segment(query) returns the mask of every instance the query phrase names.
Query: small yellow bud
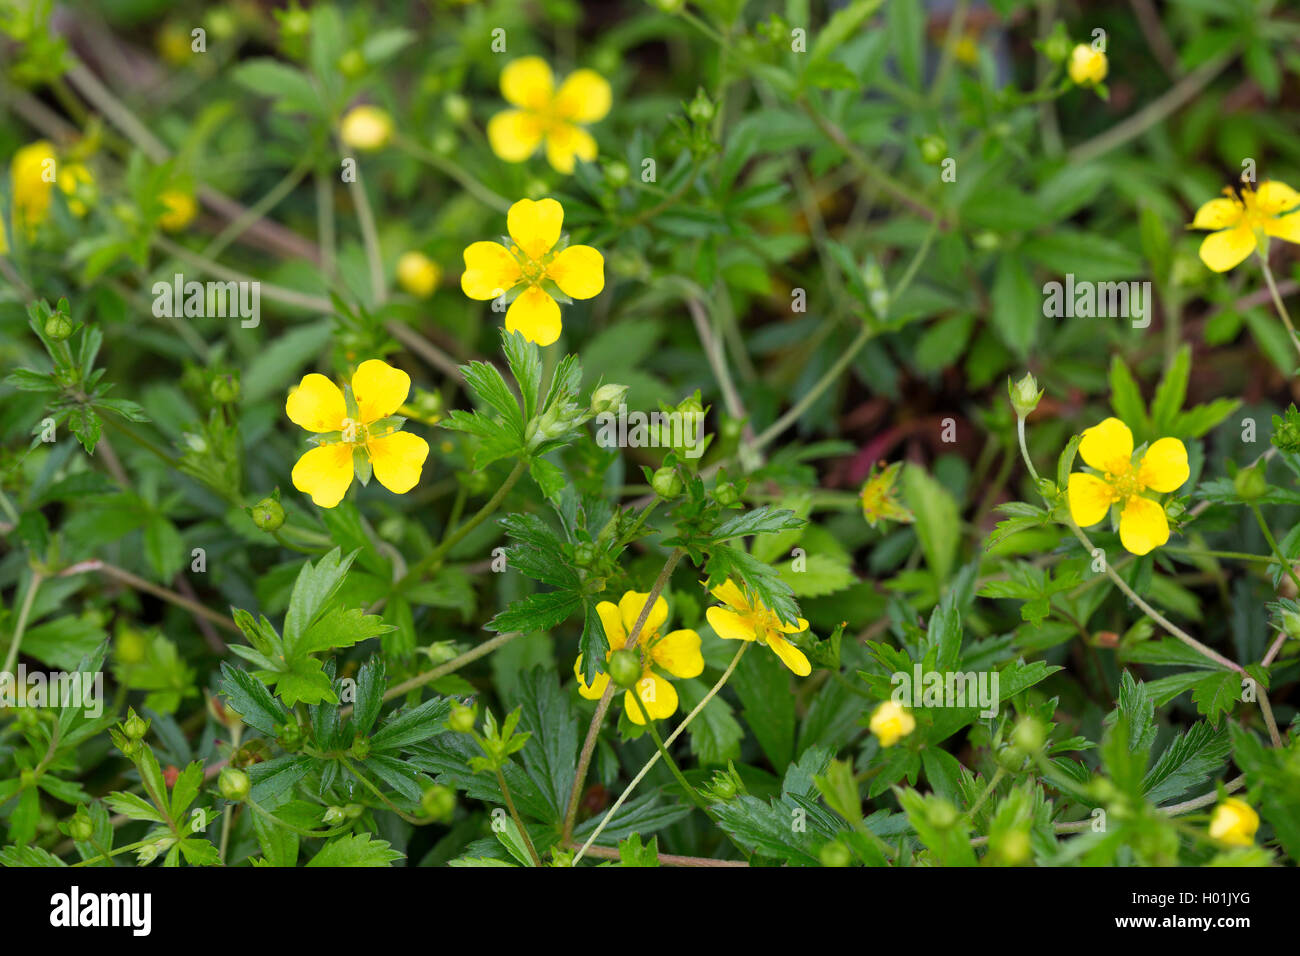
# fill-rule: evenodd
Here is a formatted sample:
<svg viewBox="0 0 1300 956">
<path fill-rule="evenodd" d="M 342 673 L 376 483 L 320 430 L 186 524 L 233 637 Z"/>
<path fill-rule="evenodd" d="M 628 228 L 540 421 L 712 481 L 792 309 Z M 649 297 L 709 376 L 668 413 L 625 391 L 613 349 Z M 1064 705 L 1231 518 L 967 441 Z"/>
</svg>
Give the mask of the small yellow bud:
<svg viewBox="0 0 1300 956">
<path fill-rule="evenodd" d="M 881 746 L 887 748 L 893 746 L 902 738 L 912 733 L 916 725 L 915 719 L 895 701 L 886 701 L 879 705 L 873 713 L 870 722 L 870 730 L 879 740 Z"/>
<path fill-rule="evenodd" d="M 1209 833 L 1211 837 L 1232 845 L 1241 846 L 1248 846 L 1252 844 L 1260 821 L 1257 812 L 1240 798 L 1228 797 L 1218 804 L 1213 813 L 1209 828 Z"/>
<path fill-rule="evenodd" d="M 393 133 L 393 122 L 388 113 L 381 108 L 371 105 L 362 105 L 353 108 L 343 116 L 340 126 L 340 136 L 345 145 L 361 150 L 374 150 L 384 147 L 389 141 Z"/>
<path fill-rule="evenodd" d="M 188 193 L 177 190 L 168 190 L 159 195 L 159 199 L 166 211 L 158 218 L 158 225 L 167 232 L 176 232 L 185 228 L 196 216 L 198 207 L 194 197 Z"/>
<path fill-rule="evenodd" d="M 438 285 L 441 277 L 441 269 L 437 264 L 421 252 L 409 250 L 400 257 L 397 266 L 397 280 L 400 287 L 411 295 L 421 299 L 430 297 Z"/>
<path fill-rule="evenodd" d="M 1078 44 L 1072 50 L 1068 66 L 1069 76 L 1076 85 L 1083 86 L 1097 85 L 1106 78 L 1108 71 L 1108 59 L 1105 53 L 1086 44 Z"/>
</svg>

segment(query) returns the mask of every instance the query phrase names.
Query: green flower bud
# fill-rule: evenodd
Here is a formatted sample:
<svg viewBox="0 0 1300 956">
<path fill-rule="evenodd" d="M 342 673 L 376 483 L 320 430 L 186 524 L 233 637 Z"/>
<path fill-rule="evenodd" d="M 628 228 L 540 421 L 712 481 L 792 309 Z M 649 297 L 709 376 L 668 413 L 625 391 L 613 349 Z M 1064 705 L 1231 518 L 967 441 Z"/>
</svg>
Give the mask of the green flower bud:
<svg viewBox="0 0 1300 956">
<path fill-rule="evenodd" d="M 615 411 L 624 401 L 628 387 L 624 385 L 612 384 L 600 385 L 591 395 L 590 411 L 593 416 L 608 412 Z"/>
<path fill-rule="evenodd" d="M 1012 740 L 1014 745 L 1027 754 L 1036 754 L 1042 749 L 1046 741 L 1046 730 L 1042 723 L 1035 718 L 1026 716 L 1021 718 L 1014 727 L 1012 734 Z"/>
<path fill-rule="evenodd" d="M 629 178 L 630 173 L 626 164 L 620 161 L 613 161 L 605 164 L 604 173 L 607 182 L 612 186 L 616 188 L 620 187 L 626 184 Z"/>
<path fill-rule="evenodd" d="M 589 543 L 583 542 L 576 545 L 574 549 L 574 562 L 580 567 L 588 568 L 594 563 L 596 556 L 596 551 L 593 545 Z"/>
<path fill-rule="evenodd" d="M 451 818 L 454 813 L 456 805 L 455 791 L 450 787 L 438 784 L 434 784 L 424 791 L 421 798 L 421 808 L 428 817 L 439 820 L 445 820 Z"/>
<path fill-rule="evenodd" d="M 922 159 L 927 165 L 939 165 L 947 156 L 947 142 L 943 137 L 936 134 L 929 134 L 919 139 L 919 146 Z"/>
<path fill-rule="evenodd" d="M 627 649 L 618 649 L 612 653 L 607 663 L 607 671 L 611 679 L 617 686 L 627 689 L 633 688 L 644 672 L 638 655 L 634 651 Z"/>
<path fill-rule="evenodd" d="M 129 712 L 127 720 L 122 725 L 122 731 L 131 740 L 139 741 L 144 737 L 148 730 L 150 722 L 140 718 L 132 708 Z"/>
<path fill-rule="evenodd" d="M 269 533 L 278 530 L 285 522 L 285 512 L 281 504 L 273 498 L 267 497 L 258 502 L 251 510 L 251 516 L 254 523 L 260 529 Z"/>
<path fill-rule="evenodd" d="M 734 780 L 729 773 L 717 772 L 710 786 L 711 793 L 719 799 L 726 800 L 734 798 L 738 794 L 738 789 Z"/>
<path fill-rule="evenodd" d="M 218 788 L 221 795 L 226 800 L 237 803 L 246 800 L 251 790 L 251 783 L 247 774 L 241 770 L 226 766 L 221 772 L 218 779 Z"/>
<path fill-rule="evenodd" d="M 470 114 L 470 104 L 464 96 L 458 93 L 448 93 L 443 102 L 444 112 L 453 123 L 459 125 L 467 121 Z"/>
<path fill-rule="evenodd" d="M 310 13 L 295 7 L 282 12 L 276 11 L 280 26 L 281 37 L 301 38 L 306 37 L 310 29 Z"/>
<path fill-rule="evenodd" d="M 714 492 L 714 497 L 717 502 L 724 507 L 728 507 L 737 503 L 740 497 L 736 486 L 730 482 L 727 482 L 717 485 Z"/>
<path fill-rule="evenodd" d="M 945 830 L 956 824 L 959 815 L 955 807 L 948 801 L 944 799 L 936 799 L 928 805 L 928 821 L 938 829 Z"/>
<path fill-rule="evenodd" d="M 990 842 L 990 851 L 999 861 L 1008 865 L 1018 865 L 1027 861 L 1031 854 L 1031 846 L 1029 834 L 1025 830 L 1017 829 L 994 835 Z"/>
<path fill-rule="evenodd" d="M 371 744 L 368 738 L 359 733 L 354 738 L 351 748 L 351 754 L 356 758 L 362 760 L 366 759 L 370 755 L 371 749 Z"/>
<path fill-rule="evenodd" d="M 679 13 L 685 6 L 685 0 L 651 0 L 654 6 L 663 12 L 671 14 Z"/>
<path fill-rule="evenodd" d="M 448 719 L 448 725 L 451 730 L 458 733 L 468 733 L 473 730 L 476 722 L 476 708 L 472 706 L 454 704 Z"/>
<path fill-rule="evenodd" d="M 1014 383 L 1008 377 L 1008 390 L 1011 403 L 1019 419 L 1027 418 L 1029 414 L 1035 410 L 1044 392 L 1038 388 L 1036 380 L 1032 373 L 1027 373 L 1022 379 Z"/>
<path fill-rule="evenodd" d="M 241 391 L 239 378 L 231 374 L 222 374 L 213 379 L 210 386 L 210 394 L 215 401 L 224 404 L 233 404 L 239 400 Z"/>
<path fill-rule="evenodd" d="M 238 28 L 237 21 L 230 11 L 223 9 L 218 9 L 209 13 L 207 19 L 207 28 L 214 38 L 220 40 L 228 40 L 235 36 Z"/>
<path fill-rule="evenodd" d="M 75 330 L 75 325 L 68 315 L 60 311 L 52 313 L 46 320 L 44 326 L 44 335 L 53 341 L 63 341 L 69 338 Z"/>
<path fill-rule="evenodd" d="M 324 825 L 331 827 L 337 826 L 343 823 L 347 818 L 343 808 L 339 806 L 328 806 L 323 816 L 322 821 Z"/>
<path fill-rule="evenodd" d="M 823 845 L 818 853 L 821 864 L 825 867 L 849 867 L 852 862 L 852 853 L 840 840 L 831 840 Z"/>
<path fill-rule="evenodd" d="M 345 816 L 349 819 L 354 820 L 361 816 L 365 809 L 362 805 L 354 803 L 349 803 L 343 808 Z"/>
<path fill-rule="evenodd" d="M 93 823 L 84 807 L 79 807 L 77 812 L 67 825 L 67 833 L 74 841 L 83 842 L 90 840 L 94 832 Z"/>
<path fill-rule="evenodd" d="M 350 49 L 341 56 L 338 62 L 338 69 L 346 78 L 356 78 L 365 72 L 367 65 L 363 54 L 358 49 Z"/>
<path fill-rule="evenodd" d="M 688 106 L 688 115 L 693 122 L 698 125 L 705 125 L 713 120 L 716 110 L 715 106 L 701 86 L 697 90 L 697 94 Z"/>
<path fill-rule="evenodd" d="M 1043 53 L 1051 61 L 1057 63 L 1064 62 L 1070 55 L 1072 48 L 1072 43 L 1064 28 L 1063 24 L 1058 23 L 1056 27 L 1043 44 Z"/>
<path fill-rule="evenodd" d="M 456 151 L 458 143 L 457 138 L 454 133 L 446 130 L 442 130 L 435 135 L 431 145 L 434 153 L 441 156 L 449 156 Z"/>
<path fill-rule="evenodd" d="M 1237 495 L 1244 501 L 1254 501 L 1268 492 L 1268 483 L 1261 466 L 1251 466 L 1239 470 L 1234 478 L 1234 489 Z"/>
<path fill-rule="evenodd" d="M 296 752 L 301 746 L 303 742 L 303 735 L 302 728 L 295 721 L 290 721 L 281 726 L 278 731 L 277 741 L 282 748 L 288 752 Z"/>
<path fill-rule="evenodd" d="M 1300 639 L 1300 613 L 1290 610 L 1282 611 L 1281 619 L 1283 628 L 1288 637 L 1292 639 Z"/>
<path fill-rule="evenodd" d="M 681 495 L 684 490 L 684 485 L 675 468 L 670 466 L 664 466 L 653 474 L 651 484 L 655 493 L 663 499 L 670 500 Z"/>
</svg>

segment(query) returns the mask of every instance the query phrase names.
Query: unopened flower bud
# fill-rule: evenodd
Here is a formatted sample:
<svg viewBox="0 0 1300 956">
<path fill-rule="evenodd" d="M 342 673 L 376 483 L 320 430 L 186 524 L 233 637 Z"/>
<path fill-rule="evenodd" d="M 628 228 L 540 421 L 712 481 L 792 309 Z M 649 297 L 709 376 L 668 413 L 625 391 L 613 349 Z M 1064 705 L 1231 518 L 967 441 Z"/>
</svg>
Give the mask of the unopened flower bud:
<svg viewBox="0 0 1300 956">
<path fill-rule="evenodd" d="M 623 403 L 628 386 L 611 383 L 600 386 L 592 393 L 590 407 L 591 415 L 597 415 L 615 410 Z"/>
<path fill-rule="evenodd" d="M 693 122 L 699 125 L 703 125 L 712 121 L 716 111 L 714 104 L 701 87 L 697 89 L 697 94 L 688 106 L 688 115 Z"/>
<path fill-rule="evenodd" d="M 442 821 L 448 819 L 453 815 L 456 805 L 455 791 L 446 785 L 434 784 L 424 791 L 421 798 L 421 807 L 428 817 Z"/>
<path fill-rule="evenodd" d="M 919 145 L 922 161 L 929 165 L 939 165 L 947 156 L 947 143 L 943 136 L 935 134 L 928 134 L 920 139 Z"/>
<path fill-rule="evenodd" d="M 468 733 L 473 730 L 476 722 L 476 708 L 468 705 L 454 704 L 448 718 L 448 728 L 457 733 Z"/>
<path fill-rule="evenodd" d="M 229 767 L 225 767 L 221 772 L 218 779 L 218 789 L 223 798 L 232 802 L 242 802 L 248 797 L 251 790 L 251 783 L 247 774 L 241 770 Z"/>
<path fill-rule="evenodd" d="M 328 806 L 323 815 L 322 820 L 324 825 L 332 827 L 340 825 L 347 819 L 344 810 L 341 806 Z"/>
<path fill-rule="evenodd" d="M 237 376 L 228 373 L 219 375 L 212 380 L 210 387 L 210 394 L 215 401 L 224 404 L 233 404 L 239 400 L 241 392 L 240 381 Z"/>
<path fill-rule="evenodd" d="M 251 510 L 251 516 L 254 523 L 260 529 L 269 533 L 278 530 L 285 522 L 285 512 L 282 505 L 275 498 L 267 497 L 258 502 Z"/>
<path fill-rule="evenodd" d="M 1261 467 L 1255 465 L 1239 470 L 1234 478 L 1234 490 L 1241 499 L 1247 501 L 1254 501 L 1268 492 L 1268 482 Z"/>
<path fill-rule="evenodd" d="M 627 689 L 633 688 L 644 672 L 642 666 L 636 653 L 631 650 L 621 648 L 614 651 L 608 660 L 606 669 L 611 679 L 617 686 Z"/>
<path fill-rule="evenodd" d="M 1028 754 L 1035 754 L 1041 750 L 1046 740 L 1045 728 L 1041 722 L 1035 718 L 1027 716 L 1021 718 L 1014 727 L 1012 735 L 1013 744 Z"/>
<path fill-rule="evenodd" d="M 717 486 L 714 491 L 714 497 L 717 502 L 724 507 L 728 507 L 737 503 L 740 497 L 736 486 L 730 482 L 725 482 Z"/>
<path fill-rule="evenodd" d="M 148 730 L 150 722 L 145 720 L 137 715 L 132 708 L 129 712 L 127 720 L 123 723 L 122 728 L 123 733 L 131 740 L 139 741 L 144 737 Z"/>
<path fill-rule="evenodd" d="M 464 96 L 458 93 L 448 93 L 443 102 L 444 112 L 453 123 L 459 125 L 464 123 L 470 116 L 470 104 Z"/>
<path fill-rule="evenodd" d="M 1008 377 L 1008 390 L 1011 403 L 1018 417 L 1022 419 L 1027 418 L 1029 414 L 1035 410 L 1044 392 L 1039 388 L 1035 378 L 1031 373 L 1027 373 L 1023 378 L 1014 383 Z"/>
<path fill-rule="evenodd" d="M 670 466 L 664 466 L 653 474 L 651 484 L 654 491 L 659 497 L 666 499 L 672 499 L 681 495 L 684 490 L 684 485 L 675 468 Z"/>
<path fill-rule="evenodd" d="M 831 840 L 824 844 L 819 852 L 819 858 L 822 865 L 826 867 L 846 867 L 851 865 L 852 859 L 851 851 L 840 840 Z"/>
<path fill-rule="evenodd" d="M 46 337 L 54 341 L 64 341 L 72 335 L 75 329 L 75 325 L 69 316 L 60 311 L 51 314 L 46 320 L 44 326 L 44 332 Z"/>
</svg>

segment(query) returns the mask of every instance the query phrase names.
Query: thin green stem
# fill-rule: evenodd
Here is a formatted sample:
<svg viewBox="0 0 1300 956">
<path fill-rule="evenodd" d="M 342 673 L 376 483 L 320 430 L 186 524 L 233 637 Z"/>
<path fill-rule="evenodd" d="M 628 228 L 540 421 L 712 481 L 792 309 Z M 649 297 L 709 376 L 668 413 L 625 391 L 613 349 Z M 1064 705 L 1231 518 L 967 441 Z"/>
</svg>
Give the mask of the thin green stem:
<svg viewBox="0 0 1300 956">
<path fill-rule="evenodd" d="M 877 333 L 865 323 L 857 336 L 831 367 L 795 405 L 755 439 L 754 446 L 758 450 L 769 444 L 799 420 L 806 411 L 837 379 L 853 360 L 857 354 Z"/>
<path fill-rule="evenodd" d="M 699 808 L 707 811 L 707 804 L 695 789 L 686 779 L 682 772 L 667 750 L 661 737 L 640 696 L 639 688 L 634 688 L 632 695 L 633 699 L 642 717 L 645 726 L 654 743 L 661 758 L 666 764 L 687 797 Z"/>
<path fill-rule="evenodd" d="M 577 864 L 629 797 L 639 783 L 659 759 L 660 753 L 656 751 L 629 784 L 607 812 L 599 824 L 575 856 L 573 863 Z M 671 745 L 721 689 L 734 671 L 749 646 L 749 642 L 744 642 L 722 675 L 701 701 L 667 739 L 665 746 Z M 567 842 L 571 827 L 565 827 L 568 831 L 562 842 Z M 576 800 L 571 796 L 571 811 L 576 805 Z"/>
<path fill-rule="evenodd" d="M 1257 502 L 1252 501 L 1249 506 L 1260 528 L 1274 555 L 1300 593 L 1300 579 L 1297 575 L 1291 563 L 1283 554 L 1262 514 Z"/>
<path fill-rule="evenodd" d="M 37 593 L 44 578 L 40 571 L 32 569 L 27 589 L 19 613 L 6 657 L 2 673 L 13 674 L 32 607 Z"/>
<path fill-rule="evenodd" d="M 499 766 L 496 770 L 496 778 L 508 811 L 522 839 L 535 866 L 541 867 L 541 860 L 525 827 L 515 807 L 508 785 Z"/>
<path fill-rule="evenodd" d="M 1300 338 L 1281 297 L 1265 252 L 1260 250 L 1258 256 L 1271 298 L 1285 326 L 1291 341 L 1296 350 L 1300 354 Z"/>
</svg>

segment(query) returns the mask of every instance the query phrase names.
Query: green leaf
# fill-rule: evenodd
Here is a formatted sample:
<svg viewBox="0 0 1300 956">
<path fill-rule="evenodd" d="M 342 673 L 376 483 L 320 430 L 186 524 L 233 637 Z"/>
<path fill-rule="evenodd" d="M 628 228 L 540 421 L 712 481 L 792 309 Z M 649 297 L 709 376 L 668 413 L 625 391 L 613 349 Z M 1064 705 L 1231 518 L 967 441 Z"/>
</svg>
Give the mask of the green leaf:
<svg viewBox="0 0 1300 956">
<path fill-rule="evenodd" d="M 1157 804 L 1180 797 L 1191 788 L 1205 785 L 1223 766 L 1229 751 L 1230 744 L 1227 726 L 1216 729 L 1207 721 L 1199 721 L 1186 732 L 1178 735 L 1167 747 L 1148 772 L 1143 782 L 1143 790 L 1149 800 Z"/>
<path fill-rule="evenodd" d="M 1242 678 L 1236 671 L 1225 671 L 1214 673 L 1201 679 L 1192 689 L 1192 698 L 1199 712 L 1213 724 L 1217 724 L 1220 714 L 1231 712 L 1238 699 Z"/>
<path fill-rule="evenodd" d="M 657 837 L 652 837 L 648 844 L 643 844 L 639 834 L 635 833 L 619 843 L 618 850 L 622 866 L 629 867 L 655 867 L 659 866 Z"/>
<path fill-rule="evenodd" d="M 256 94 L 273 96 L 277 101 L 276 109 L 285 112 L 304 112 L 316 114 L 321 111 L 320 99 L 309 77 L 301 71 L 281 62 L 268 58 L 255 58 L 238 63 L 233 69 L 232 78 L 240 85 Z"/>
<path fill-rule="evenodd" d="M 332 840 L 305 865 L 309 867 L 388 867 L 394 861 L 402 858 L 403 854 L 393 849 L 387 841 L 374 839 L 368 834 L 352 834 L 338 837 Z"/>
<path fill-rule="evenodd" d="M 286 648 L 292 648 L 324 609 L 326 604 L 340 586 L 358 552 L 354 551 L 343 558 L 340 548 L 335 548 L 317 560 L 316 564 L 305 562 L 294 585 L 285 619 L 283 636 Z"/>
<path fill-rule="evenodd" d="M 556 627 L 581 607 L 583 603 L 579 595 L 571 591 L 555 591 L 532 594 L 513 602 L 506 610 L 499 613 L 485 625 L 485 629 L 500 633 L 510 631 L 546 631 Z"/>
<path fill-rule="evenodd" d="M 520 677 L 516 703 L 520 709 L 520 728 L 531 735 L 519 754 L 525 769 L 552 810 L 551 821 L 561 822 L 566 810 L 576 768 L 578 748 L 578 719 L 573 709 L 571 696 L 562 691 L 556 674 L 537 667 Z"/>
<path fill-rule="evenodd" d="M 905 502 L 916 518 L 914 526 L 929 568 L 940 583 L 947 580 L 955 562 L 961 537 L 953 531 L 960 525 L 960 515 L 956 501 L 946 488 L 917 465 L 908 464 L 903 471 L 902 489 Z"/>
<path fill-rule="evenodd" d="M 992 325 L 1002 341 L 1023 359 L 1036 339 L 1038 325 L 1043 312 L 1042 292 L 1034 284 L 1023 261 L 1016 253 L 1007 252 L 999 259 L 992 291 Z"/>
</svg>

